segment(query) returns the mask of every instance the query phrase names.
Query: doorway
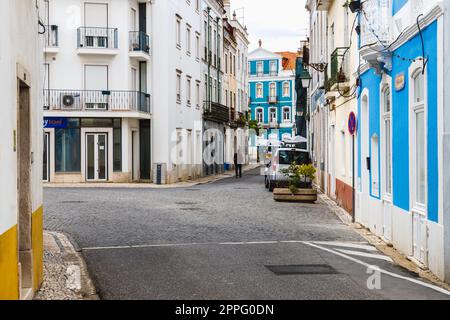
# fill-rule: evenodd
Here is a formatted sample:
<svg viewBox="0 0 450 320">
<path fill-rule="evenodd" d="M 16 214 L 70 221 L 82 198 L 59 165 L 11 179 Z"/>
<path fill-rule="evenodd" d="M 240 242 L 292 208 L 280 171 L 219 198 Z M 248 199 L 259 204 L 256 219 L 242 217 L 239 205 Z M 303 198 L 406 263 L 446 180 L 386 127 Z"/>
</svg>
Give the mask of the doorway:
<svg viewBox="0 0 450 320">
<path fill-rule="evenodd" d="M 50 133 L 46 132 L 44 133 L 43 148 L 44 151 L 43 156 L 43 181 L 46 182 L 50 182 Z"/>
<path fill-rule="evenodd" d="M 24 297 L 28 295 L 32 289 L 33 285 L 33 264 L 32 241 L 31 235 L 32 221 L 31 181 L 31 167 L 32 159 L 31 155 L 30 116 L 30 87 L 26 85 L 23 81 L 19 80 L 18 87 L 18 104 L 17 143 L 17 151 L 18 203 L 18 229 L 19 235 L 18 239 L 19 251 L 19 263 L 18 267 L 20 286 L 20 296 Z"/>
<path fill-rule="evenodd" d="M 108 137 L 107 133 L 86 133 L 86 181 L 108 181 Z"/>
<path fill-rule="evenodd" d="M 367 94 L 362 96 L 361 105 L 361 152 L 361 191 L 360 212 L 359 216 L 362 224 L 368 227 L 369 207 L 369 194 L 370 190 L 369 185 L 370 181 L 369 177 L 370 171 L 369 163 L 370 165 L 369 146 L 369 99 Z"/>
<path fill-rule="evenodd" d="M 140 163 L 140 156 L 139 151 L 140 153 L 139 140 L 139 135 L 138 131 L 134 130 L 132 132 L 132 180 L 134 181 L 138 181 L 140 177 L 140 171 L 139 167 Z"/>
</svg>

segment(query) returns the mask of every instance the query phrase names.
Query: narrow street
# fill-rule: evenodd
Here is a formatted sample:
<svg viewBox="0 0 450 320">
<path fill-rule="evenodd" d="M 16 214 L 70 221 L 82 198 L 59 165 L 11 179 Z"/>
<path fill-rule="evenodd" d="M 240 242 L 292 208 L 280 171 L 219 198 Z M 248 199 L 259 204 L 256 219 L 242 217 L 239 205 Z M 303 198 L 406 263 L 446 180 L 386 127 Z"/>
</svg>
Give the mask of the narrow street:
<svg viewBox="0 0 450 320">
<path fill-rule="evenodd" d="M 45 190 L 45 229 L 67 233 L 81 249 L 101 299 L 401 299 L 449 299 L 447 295 L 416 281 L 423 281 L 393 264 L 349 227 L 345 225 L 322 203 L 314 204 L 276 203 L 264 188 L 263 179 L 255 169 L 241 180 L 230 178 L 213 183 L 184 189 L 121 189 L 111 188 L 93 189 L 49 188 Z M 370 290 L 367 285 L 369 276 L 367 265 L 374 265 L 391 274 L 381 273 L 380 289 Z M 297 266 L 296 270 L 277 270 L 296 274 L 278 275 L 270 270 L 270 266 Z"/>
</svg>

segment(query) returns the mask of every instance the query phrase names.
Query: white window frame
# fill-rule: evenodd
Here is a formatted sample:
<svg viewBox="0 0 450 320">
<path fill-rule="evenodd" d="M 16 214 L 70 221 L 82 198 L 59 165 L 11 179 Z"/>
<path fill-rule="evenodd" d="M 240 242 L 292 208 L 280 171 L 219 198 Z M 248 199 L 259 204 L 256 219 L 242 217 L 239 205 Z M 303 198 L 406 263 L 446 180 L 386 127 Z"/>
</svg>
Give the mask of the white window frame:
<svg viewBox="0 0 450 320">
<path fill-rule="evenodd" d="M 291 83 L 288 81 L 284 81 L 283 84 L 283 97 L 290 97 L 291 95 Z M 286 95 L 285 88 L 286 90 L 286 85 L 288 86 L 287 89 L 288 89 L 288 93 Z"/>
<path fill-rule="evenodd" d="M 192 27 L 188 24 L 186 24 L 186 51 L 187 55 L 191 56 L 191 39 L 192 33 L 191 31 Z"/>
<path fill-rule="evenodd" d="M 181 49 L 181 22 L 182 18 L 178 15 L 176 15 L 176 24 L 175 28 L 176 40 L 176 47 L 179 49 Z"/>
<path fill-rule="evenodd" d="M 186 79 L 186 91 L 187 105 L 190 106 L 191 106 L 192 94 L 192 80 L 190 76 L 187 76 Z"/>
<path fill-rule="evenodd" d="M 283 107 L 283 122 L 291 122 L 291 108 L 289 107 Z M 286 113 L 288 116 L 288 118 L 285 117 Z"/>
<path fill-rule="evenodd" d="M 269 66 L 270 70 L 270 75 L 276 75 L 277 71 L 277 62 L 275 61 L 270 61 L 270 68 Z"/>
<path fill-rule="evenodd" d="M 196 60 L 199 61 L 200 59 L 200 45 L 201 47 L 200 42 L 201 44 L 200 39 L 200 35 L 197 31 L 196 33 L 196 49 L 195 47 L 196 53 Z"/>
<path fill-rule="evenodd" d="M 271 82 L 269 85 L 269 95 L 272 99 L 272 97 L 276 97 L 277 95 L 277 83 L 275 82 Z M 274 92 L 274 94 L 272 94 L 272 89 Z"/>
<path fill-rule="evenodd" d="M 264 65 L 262 61 L 258 61 L 257 63 L 256 61 L 256 70 L 257 76 L 260 76 L 264 74 Z"/>
<path fill-rule="evenodd" d="M 181 95 L 182 87 L 181 89 L 182 83 L 182 79 L 181 81 L 182 76 L 182 72 L 180 70 L 176 70 L 176 100 L 178 104 L 181 104 Z"/>
<path fill-rule="evenodd" d="M 428 111 L 427 113 L 428 105 L 428 86 L 427 67 L 425 70 L 423 77 L 423 104 L 414 102 L 415 87 L 414 84 L 415 78 L 419 72 L 422 72 L 423 64 L 422 60 L 417 60 L 410 65 L 409 70 L 409 131 L 409 141 L 410 149 L 409 147 L 410 177 L 410 207 L 413 212 L 427 217 L 428 193 L 428 179 L 427 175 L 428 171 L 427 154 L 427 125 Z M 425 204 L 418 203 L 416 198 L 417 190 L 417 178 L 416 171 L 417 173 L 416 152 L 416 114 L 423 111 L 424 115 L 424 137 L 425 155 L 424 159 L 425 181 Z"/>
<path fill-rule="evenodd" d="M 256 107 L 255 116 L 255 120 L 259 122 L 257 123 L 264 123 L 264 109 L 262 107 L 258 107 L 257 109 Z M 260 122 L 258 115 L 261 114 L 261 120 Z"/>
<path fill-rule="evenodd" d="M 393 142 L 392 135 L 392 106 L 393 108 L 392 99 L 392 78 L 387 75 L 383 75 L 382 81 L 380 85 L 380 113 L 381 117 L 380 121 L 381 139 L 380 144 L 381 142 L 381 150 L 380 159 L 382 160 L 381 169 L 381 177 L 382 175 L 381 183 L 383 200 L 390 203 L 392 202 L 393 186 L 393 181 L 392 142 Z M 390 141 L 389 143 L 390 149 L 389 153 L 391 158 L 387 159 L 387 151 L 386 128 L 386 124 L 388 120 L 390 124 Z M 389 91 L 389 97 L 390 109 L 387 113 L 386 108 L 386 101 L 385 96 L 387 91 Z M 387 175 L 388 160 L 390 163 L 390 178 Z M 387 190 L 387 184 L 388 178 L 390 181 L 390 191 Z"/>
<path fill-rule="evenodd" d="M 269 123 L 278 123 L 278 114 L 277 110 L 278 111 L 276 107 L 270 107 L 269 110 Z M 275 116 L 273 120 L 272 118 L 272 112 L 275 111 Z"/>
<path fill-rule="evenodd" d="M 256 83 L 256 95 L 255 93 L 256 98 L 263 98 L 264 96 L 264 87 L 263 83 Z M 261 94 L 259 94 L 259 85 L 261 88 Z"/>
</svg>

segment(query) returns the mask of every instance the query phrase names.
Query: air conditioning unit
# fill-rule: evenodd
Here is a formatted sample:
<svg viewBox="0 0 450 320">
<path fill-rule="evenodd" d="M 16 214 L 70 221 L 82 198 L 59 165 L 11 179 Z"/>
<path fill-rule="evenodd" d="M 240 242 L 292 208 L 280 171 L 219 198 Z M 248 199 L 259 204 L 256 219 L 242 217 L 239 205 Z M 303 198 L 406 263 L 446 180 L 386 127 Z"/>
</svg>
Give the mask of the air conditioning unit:
<svg viewBox="0 0 450 320">
<path fill-rule="evenodd" d="M 61 109 L 78 109 L 79 107 L 79 94 L 62 94 L 61 101 Z"/>
</svg>

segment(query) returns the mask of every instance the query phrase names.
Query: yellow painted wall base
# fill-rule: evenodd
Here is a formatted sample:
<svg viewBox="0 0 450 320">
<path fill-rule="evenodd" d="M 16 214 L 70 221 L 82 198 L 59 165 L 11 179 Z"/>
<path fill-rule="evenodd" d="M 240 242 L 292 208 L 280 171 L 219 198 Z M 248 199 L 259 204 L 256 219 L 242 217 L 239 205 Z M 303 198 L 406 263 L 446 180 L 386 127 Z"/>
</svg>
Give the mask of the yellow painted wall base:
<svg viewBox="0 0 450 320">
<path fill-rule="evenodd" d="M 15 300 L 19 299 L 19 290 L 18 267 L 18 239 L 17 226 L 15 226 L 0 236 L 0 300 Z"/>
<path fill-rule="evenodd" d="M 43 261 L 44 257 L 43 236 L 43 207 L 40 207 L 37 211 L 33 213 L 32 218 L 32 239 L 33 261 L 33 290 L 36 291 L 41 287 L 43 280 Z"/>
</svg>

